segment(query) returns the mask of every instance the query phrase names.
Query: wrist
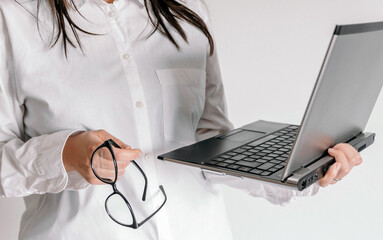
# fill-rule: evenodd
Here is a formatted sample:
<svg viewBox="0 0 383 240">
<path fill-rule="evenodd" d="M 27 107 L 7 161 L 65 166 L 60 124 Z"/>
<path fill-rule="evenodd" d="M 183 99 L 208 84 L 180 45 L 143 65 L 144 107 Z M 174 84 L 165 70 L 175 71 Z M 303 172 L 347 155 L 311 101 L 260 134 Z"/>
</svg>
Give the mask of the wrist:
<svg viewBox="0 0 383 240">
<path fill-rule="evenodd" d="M 84 132 L 76 132 L 67 138 L 63 150 L 62 158 L 63 164 L 67 172 L 73 171 L 76 170 L 73 164 L 73 161 L 76 156 L 76 146 L 75 142 L 77 137 Z"/>
</svg>

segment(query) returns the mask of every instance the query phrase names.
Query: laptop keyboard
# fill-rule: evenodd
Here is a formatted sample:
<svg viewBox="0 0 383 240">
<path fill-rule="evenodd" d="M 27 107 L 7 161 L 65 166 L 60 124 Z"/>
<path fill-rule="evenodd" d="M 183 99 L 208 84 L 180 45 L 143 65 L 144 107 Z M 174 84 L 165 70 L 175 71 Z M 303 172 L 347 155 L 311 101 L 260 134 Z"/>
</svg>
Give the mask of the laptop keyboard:
<svg viewBox="0 0 383 240">
<path fill-rule="evenodd" d="M 272 134 L 220 155 L 216 157 L 206 164 L 238 171 L 246 172 L 257 175 L 264 176 L 268 176 L 284 168 L 288 157 L 297 134 L 298 126 L 289 126 Z"/>
</svg>

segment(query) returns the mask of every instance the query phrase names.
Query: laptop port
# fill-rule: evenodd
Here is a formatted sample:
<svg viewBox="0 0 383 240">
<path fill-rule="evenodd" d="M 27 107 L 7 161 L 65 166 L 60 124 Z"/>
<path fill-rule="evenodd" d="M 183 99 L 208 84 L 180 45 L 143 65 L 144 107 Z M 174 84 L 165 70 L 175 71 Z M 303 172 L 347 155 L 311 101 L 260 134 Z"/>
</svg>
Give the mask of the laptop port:
<svg viewBox="0 0 383 240">
<path fill-rule="evenodd" d="M 303 180 L 301 185 L 302 185 L 303 190 L 305 188 L 307 183 L 306 184 L 306 180 Z"/>
</svg>

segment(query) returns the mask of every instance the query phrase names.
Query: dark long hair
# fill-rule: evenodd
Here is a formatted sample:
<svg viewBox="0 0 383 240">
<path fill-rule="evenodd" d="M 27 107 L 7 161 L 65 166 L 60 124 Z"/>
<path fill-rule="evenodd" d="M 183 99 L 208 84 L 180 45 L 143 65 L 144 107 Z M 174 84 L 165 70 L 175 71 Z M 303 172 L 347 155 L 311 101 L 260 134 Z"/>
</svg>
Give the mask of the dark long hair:
<svg viewBox="0 0 383 240">
<path fill-rule="evenodd" d="M 179 49 L 179 45 L 176 41 L 166 25 L 166 22 L 178 32 L 184 41 L 188 42 L 187 36 L 180 24 L 180 20 L 186 22 L 198 28 L 207 38 L 210 45 L 210 55 L 212 55 L 214 51 L 214 41 L 203 19 L 190 9 L 176 0 L 144 0 L 144 4 L 150 21 L 154 28 L 148 37 L 157 31 L 164 35 Z M 72 8 L 81 15 L 74 2 L 74 0 L 37 0 L 37 11 L 38 13 L 41 2 L 42 1 L 47 1 L 55 21 L 55 24 L 58 30 L 57 34 L 53 39 L 51 47 L 54 47 L 62 38 L 65 55 L 67 56 L 67 52 L 68 44 L 76 49 L 76 43 L 68 37 L 68 30 L 73 32 L 78 47 L 82 48 L 81 42 L 77 31 L 92 35 L 97 35 L 81 28 L 70 18 L 69 9 Z M 38 19 L 38 14 L 37 12 L 37 21 Z"/>
</svg>

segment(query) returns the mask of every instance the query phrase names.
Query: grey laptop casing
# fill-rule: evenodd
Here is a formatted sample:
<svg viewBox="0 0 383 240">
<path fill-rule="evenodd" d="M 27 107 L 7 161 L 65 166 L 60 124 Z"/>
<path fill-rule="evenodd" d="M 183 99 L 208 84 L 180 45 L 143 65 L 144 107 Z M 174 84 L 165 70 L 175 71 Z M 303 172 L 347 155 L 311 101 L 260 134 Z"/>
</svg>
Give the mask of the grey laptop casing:
<svg viewBox="0 0 383 240">
<path fill-rule="evenodd" d="M 218 156 L 236 148 L 252 143 L 252 145 L 264 142 L 274 137 L 273 133 L 292 125 L 265 121 L 257 121 L 226 133 L 161 155 L 157 158 L 160 159 L 198 167 L 206 171 L 212 171 L 216 173 L 263 180 L 296 188 L 301 190 L 307 187 L 322 177 L 330 166 L 334 163 L 334 159 L 327 154 L 326 150 L 338 143 L 346 142 L 352 145 L 359 151 L 363 150 L 374 142 L 375 134 L 363 132 L 379 94 L 383 84 L 383 22 L 336 26 L 332 39 L 309 102 L 288 159 L 284 168 L 270 176 L 261 176 L 245 172 L 208 165 L 209 161 Z"/>
</svg>

